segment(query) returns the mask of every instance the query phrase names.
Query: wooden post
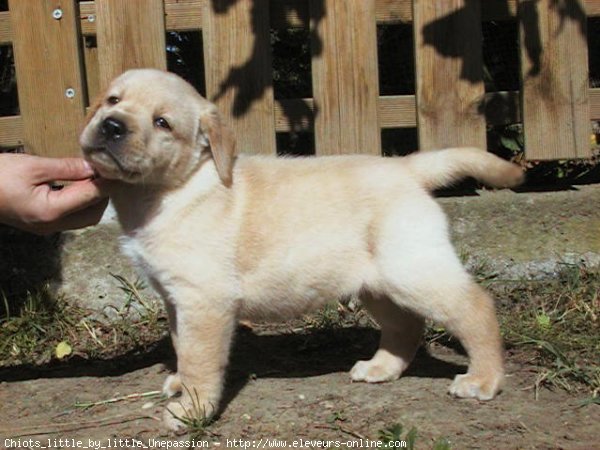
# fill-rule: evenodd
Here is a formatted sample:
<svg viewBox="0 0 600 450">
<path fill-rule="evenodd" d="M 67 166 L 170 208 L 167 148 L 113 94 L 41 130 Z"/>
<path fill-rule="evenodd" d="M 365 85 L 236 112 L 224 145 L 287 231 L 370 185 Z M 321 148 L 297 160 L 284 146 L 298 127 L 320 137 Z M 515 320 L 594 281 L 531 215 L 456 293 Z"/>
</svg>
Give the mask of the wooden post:
<svg viewBox="0 0 600 450">
<path fill-rule="evenodd" d="M 14 33 L 13 42 L 20 109 L 23 122 L 23 141 L 26 152 L 39 155 L 58 157 L 79 155 L 78 137 L 84 113 L 85 90 L 82 80 L 81 55 L 79 46 L 77 2 L 73 0 L 10 0 L 9 5 L 12 29 L 19 31 Z"/>
<path fill-rule="evenodd" d="M 101 92 L 100 87 L 100 67 L 98 57 L 98 50 L 97 46 L 86 47 L 86 41 L 87 37 L 83 37 L 83 54 L 84 58 L 88 92 L 88 96 L 91 102 Z"/>
<path fill-rule="evenodd" d="M 589 85 L 586 25 L 587 18 L 583 9 L 583 2 L 574 2 L 566 7 L 563 17 L 551 0 L 520 0 L 518 10 L 520 26 L 521 64 L 523 81 L 522 102 L 526 155 L 528 160 L 543 160 L 591 157 L 590 135 L 591 131 L 590 116 Z"/>
<path fill-rule="evenodd" d="M 204 15 L 203 37 L 208 100 L 216 102 L 226 122 L 233 128 L 239 152 L 272 154 L 276 152 L 274 106 L 269 20 L 269 0 L 239 0 L 233 3 L 226 0 L 207 0 Z"/>
<path fill-rule="evenodd" d="M 375 0 L 311 0 L 310 5 L 313 16 L 323 17 L 316 25 L 313 21 L 310 26 L 318 26 L 312 42 L 312 70 L 315 113 L 315 138 L 317 154 L 365 153 L 381 155 L 381 140 L 378 119 L 378 87 L 377 44 L 375 6 Z"/>
<path fill-rule="evenodd" d="M 480 2 L 463 0 L 413 0 L 413 9 L 415 41 L 417 118 L 420 150 L 428 150 L 458 146 L 474 146 L 486 149 L 486 127 L 484 115 L 484 96 L 481 19 Z"/>
<path fill-rule="evenodd" d="M 165 16 L 163 0 L 96 0 L 96 13 L 100 90 L 105 89 L 113 78 L 128 69 L 149 67 L 166 70 Z"/>
</svg>

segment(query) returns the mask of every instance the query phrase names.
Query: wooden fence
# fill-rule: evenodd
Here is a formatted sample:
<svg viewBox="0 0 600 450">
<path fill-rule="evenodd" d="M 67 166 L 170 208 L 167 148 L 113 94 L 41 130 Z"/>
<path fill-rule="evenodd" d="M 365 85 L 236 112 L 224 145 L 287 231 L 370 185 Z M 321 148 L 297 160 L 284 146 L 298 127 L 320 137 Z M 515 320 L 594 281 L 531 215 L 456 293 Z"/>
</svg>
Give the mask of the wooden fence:
<svg viewBox="0 0 600 450">
<path fill-rule="evenodd" d="M 0 147 L 23 146 L 30 153 L 57 156 L 79 154 L 77 139 L 88 102 L 113 77 L 131 66 L 166 68 L 165 32 L 202 30 L 207 96 L 216 102 L 234 128 L 242 152 L 276 153 L 276 132 L 304 129 L 314 129 L 316 154 L 349 153 L 381 153 L 381 130 L 387 128 L 417 127 L 421 150 L 460 145 L 486 146 L 486 126 L 523 122 L 527 159 L 536 160 L 590 157 L 590 119 L 600 119 L 600 89 L 589 89 L 586 23 L 589 16 L 600 16 L 600 0 L 212 0 L 9 0 L 9 12 L 0 12 L 0 45 L 13 44 L 21 116 L 0 117 Z M 273 93 L 270 29 L 301 27 L 310 28 L 313 98 L 275 100 Z M 484 93 L 481 21 L 506 19 L 519 21 L 521 56 L 521 91 Z M 377 24 L 413 23 L 415 49 L 416 95 L 379 96 L 377 53 Z M 96 35 L 98 48 L 85 48 L 82 36 Z"/>
</svg>

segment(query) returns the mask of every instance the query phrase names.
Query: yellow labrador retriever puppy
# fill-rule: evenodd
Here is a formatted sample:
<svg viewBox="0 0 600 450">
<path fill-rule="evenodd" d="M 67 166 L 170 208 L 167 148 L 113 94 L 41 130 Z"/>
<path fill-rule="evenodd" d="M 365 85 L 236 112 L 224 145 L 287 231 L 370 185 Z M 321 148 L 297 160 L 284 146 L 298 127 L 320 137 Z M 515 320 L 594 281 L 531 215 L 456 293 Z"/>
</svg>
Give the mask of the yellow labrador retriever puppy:
<svg viewBox="0 0 600 450">
<path fill-rule="evenodd" d="M 448 390 L 455 396 L 490 400 L 500 390 L 503 379 L 503 351 L 492 299 L 465 272 L 450 242 L 445 215 L 428 192 L 469 175 L 495 187 L 515 186 L 523 180 L 521 168 L 474 148 L 455 148 L 397 158 L 342 156 L 291 159 L 266 156 L 235 156 L 233 136 L 223 123 L 215 106 L 200 96 L 193 87 L 174 74 L 147 69 L 129 71 L 115 79 L 94 108 L 80 139 L 85 156 L 101 176 L 114 181 L 112 197 L 124 235 L 124 248 L 165 301 L 178 362 L 178 373 L 167 378 L 163 391 L 170 396 L 183 390 L 180 401 L 169 404 L 164 419 L 174 429 L 183 425 L 179 418 L 192 413 L 192 396 L 207 417 L 218 409 L 233 331 L 239 319 L 282 319 L 301 314 L 342 296 L 357 294 L 381 327 L 380 347 L 370 361 L 358 361 L 350 372 L 352 380 L 372 383 L 396 380 L 412 361 L 422 336 L 425 317 L 442 324 L 459 339 L 471 358 L 467 374 L 457 376 Z"/>
</svg>

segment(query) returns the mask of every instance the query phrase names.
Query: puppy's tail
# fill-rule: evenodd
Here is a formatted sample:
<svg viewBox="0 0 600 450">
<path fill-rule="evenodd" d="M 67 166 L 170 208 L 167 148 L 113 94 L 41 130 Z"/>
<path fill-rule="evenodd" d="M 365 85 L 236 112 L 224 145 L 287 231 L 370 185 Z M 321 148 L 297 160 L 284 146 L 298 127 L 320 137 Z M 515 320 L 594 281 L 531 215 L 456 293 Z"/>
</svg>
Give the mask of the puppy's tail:
<svg viewBox="0 0 600 450">
<path fill-rule="evenodd" d="M 492 187 L 504 188 L 517 186 L 523 182 L 525 177 L 523 169 L 518 165 L 506 161 L 490 153 L 474 147 L 463 147 L 416 153 L 404 158 L 411 171 L 424 187 L 429 190 L 433 190 L 444 187 L 467 177 L 472 177 Z"/>
</svg>

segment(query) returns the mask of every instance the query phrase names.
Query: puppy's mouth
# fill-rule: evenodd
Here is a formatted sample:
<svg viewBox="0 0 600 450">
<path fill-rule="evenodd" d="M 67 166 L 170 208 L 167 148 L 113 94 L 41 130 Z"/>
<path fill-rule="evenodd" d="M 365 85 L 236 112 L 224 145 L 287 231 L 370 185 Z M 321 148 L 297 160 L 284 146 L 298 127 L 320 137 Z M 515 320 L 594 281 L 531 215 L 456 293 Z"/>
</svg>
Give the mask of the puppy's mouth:
<svg viewBox="0 0 600 450">
<path fill-rule="evenodd" d="M 115 178 L 108 173 L 107 170 L 111 172 L 115 168 L 117 169 L 121 178 L 128 179 L 137 178 L 142 175 L 140 171 L 131 169 L 126 166 L 115 152 L 115 150 L 105 145 L 99 146 L 87 146 L 83 148 L 83 150 L 87 160 L 91 163 L 98 178 L 102 177 L 107 178 Z"/>
</svg>

